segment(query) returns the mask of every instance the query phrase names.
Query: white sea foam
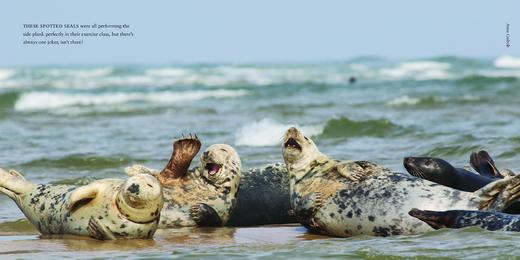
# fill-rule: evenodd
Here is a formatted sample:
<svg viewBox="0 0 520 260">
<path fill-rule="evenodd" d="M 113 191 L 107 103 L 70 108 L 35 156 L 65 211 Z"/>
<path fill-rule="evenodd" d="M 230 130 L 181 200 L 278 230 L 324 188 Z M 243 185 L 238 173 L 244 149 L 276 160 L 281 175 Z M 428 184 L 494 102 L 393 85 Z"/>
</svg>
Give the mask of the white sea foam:
<svg viewBox="0 0 520 260">
<path fill-rule="evenodd" d="M 405 95 L 393 99 L 387 102 L 387 105 L 393 106 L 412 105 L 418 104 L 420 101 L 420 99 L 418 98 L 414 98 L 407 95 Z"/>
<path fill-rule="evenodd" d="M 503 55 L 501 56 L 500 56 L 494 60 L 494 66 L 498 68 L 520 68 L 520 58 L 511 56 L 509 55 Z"/>
<path fill-rule="evenodd" d="M 82 69 L 60 69 L 62 68 L 49 69 L 46 73 L 47 75 L 55 77 L 73 77 L 82 78 L 101 77 L 106 76 L 112 73 L 114 68 L 110 67 L 104 67 L 104 68 Z"/>
<path fill-rule="evenodd" d="M 137 101 L 160 103 L 173 103 L 193 101 L 209 98 L 232 98 L 244 95 L 248 92 L 241 90 L 215 90 L 213 91 L 198 91 L 176 92 L 134 93 L 115 93 L 93 94 L 74 94 L 46 92 L 31 92 L 23 94 L 18 100 L 15 105 L 15 109 L 19 111 L 46 110 L 72 106 L 112 105 L 122 104 L 130 102 L 139 102 Z"/>
<path fill-rule="evenodd" d="M 151 76 L 168 77 L 175 77 L 184 76 L 188 74 L 188 72 L 186 69 L 176 68 L 159 68 L 155 69 L 148 69 L 146 72 L 146 74 Z"/>
<path fill-rule="evenodd" d="M 429 61 L 416 61 L 414 62 L 402 62 L 399 66 L 391 68 L 384 68 L 379 70 L 380 74 L 384 77 L 388 77 L 394 79 L 411 78 L 419 80 L 442 79 L 448 79 L 453 77 L 447 70 L 452 66 L 448 63 Z"/>
<path fill-rule="evenodd" d="M 17 73 L 16 72 L 14 69 L 0 69 L 0 80 L 4 80 L 8 79 Z"/>
<path fill-rule="evenodd" d="M 323 125 L 316 125 L 300 126 L 292 124 L 286 124 L 280 123 L 268 118 L 265 118 L 259 121 L 256 121 L 246 125 L 239 129 L 235 135 L 235 144 L 245 146 L 274 146 L 281 143 L 283 134 L 289 128 L 293 126 L 297 127 L 302 130 L 302 132 L 308 136 L 313 136 L 323 133 Z"/>
</svg>

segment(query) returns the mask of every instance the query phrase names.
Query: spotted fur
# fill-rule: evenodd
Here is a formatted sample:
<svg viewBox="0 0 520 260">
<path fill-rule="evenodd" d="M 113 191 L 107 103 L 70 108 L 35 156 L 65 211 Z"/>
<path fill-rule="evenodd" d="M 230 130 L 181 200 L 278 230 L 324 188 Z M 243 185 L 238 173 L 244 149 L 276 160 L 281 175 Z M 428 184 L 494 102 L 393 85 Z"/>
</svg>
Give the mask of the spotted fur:
<svg viewBox="0 0 520 260">
<path fill-rule="evenodd" d="M 435 210 L 460 209 L 476 209 L 484 203 L 494 202 L 492 196 L 485 196 L 498 190 L 491 186 L 486 185 L 487 189 L 477 193 L 480 197 L 473 193 L 459 191 L 405 174 L 393 172 L 383 167 L 367 161 L 341 161 L 330 159 L 319 151 L 311 139 L 305 136 L 297 128 L 291 128 L 284 134 L 283 155 L 290 177 L 291 203 L 297 218 L 300 222 L 312 231 L 330 235 L 343 237 L 361 234 L 383 236 L 405 234 L 413 234 L 433 230 L 428 225 L 408 215 L 408 211 L 414 207 Z"/>
<path fill-rule="evenodd" d="M 157 229 L 160 213 L 163 203 L 162 190 L 158 181 L 151 176 L 142 174 L 132 177 L 127 180 L 115 179 L 106 179 L 95 181 L 85 186 L 38 184 L 34 184 L 25 180 L 22 175 L 14 171 L 6 172 L 0 168 L 0 192 L 13 199 L 31 223 L 43 234 L 70 234 L 93 237 L 99 239 L 118 239 L 151 238 Z"/>
<path fill-rule="evenodd" d="M 236 196 L 240 179 L 241 162 L 239 157 L 235 150 L 230 146 L 225 144 L 214 144 L 209 147 L 203 152 L 198 167 L 191 170 L 183 178 L 171 179 L 166 183 L 163 183 L 163 189 L 165 201 L 165 205 L 162 211 L 159 228 L 167 228 L 189 226 L 206 226 L 223 225 L 229 220 L 231 211 L 236 203 Z M 151 169 L 140 165 L 135 165 L 126 169 L 127 174 L 132 175 L 138 173 L 147 173 L 158 176 L 160 171 Z M 221 165 L 219 172 L 211 176 L 205 166 L 209 163 L 217 163 Z"/>
</svg>

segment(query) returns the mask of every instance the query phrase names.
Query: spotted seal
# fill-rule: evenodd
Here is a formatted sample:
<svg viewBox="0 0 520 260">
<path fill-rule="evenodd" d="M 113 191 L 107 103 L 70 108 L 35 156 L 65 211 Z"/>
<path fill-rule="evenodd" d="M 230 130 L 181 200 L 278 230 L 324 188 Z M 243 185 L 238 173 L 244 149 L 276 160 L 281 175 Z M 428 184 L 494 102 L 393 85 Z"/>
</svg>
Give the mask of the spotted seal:
<svg viewBox="0 0 520 260">
<path fill-rule="evenodd" d="M 7 171 L 0 169 L 0 192 L 14 200 L 30 222 L 43 234 L 69 234 L 87 236 L 102 240 L 143 238 L 152 238 L 157 228 L 161 210 L 163 205 L 163 198 L 161 186 L 157 179 L 149 175 L 141 174 L 131 177 L 126 180 L 118 179 L 106 179 L 98 180 L 84 186 L 37 184 L 26 181 L 23 175 L 13 170 Z"/>
<path fill-rule="evenodd" d="M 383 236 L 405 234 L 413 234 L 433 230 L 427 224 L 407 214 L 413 208 L 422 208 L 430 210 L 465 209 L 485 209 L 501 196 L 496 196 L 505 187 L 491 184 L 474 193 L 463 192 L 440 185 L 406 174 L 391 171 L 379 165 L 366 161 L 346 161 L 334 160 L 321 153 L 311 139 L 305 136 L 297 129 L 293 127 L 287 130 L 284 135 L 282 149 L 283 157 L 289 173 L 290 179 L 291 205 L 298 220 L 311 231 L 329 235 L 343 237 L 362 234 Z"/>
<path fill-rule="evenodd" d="M 231 211 L 236 203 L 236 195 L 240 179 L 241 161 L 235 150 L 227 144 L 214 144 L 208 147 L 201 156 L 199 166 L 189 171 L 189 165 L 200 149 L 201 143 L 196 135 L 190 135 L 176 140 L 173 145 L 173 152 L 169 161 L 163 170 L 159 171 L 151 169 L 141 165 L 135 165 L 125 169 L 126 173 L 132 176 L 139 173 L 146 173 L 157 176 L 163 188 L 165 202 L 158 228 L 166 228 L 196 226 L 222 226 L 229 220 Z"/>
<path fill-rule="evenodd" d="M 497 212 L 490 211 L 460 210 L 436 211 L 415 209 L 410 210 L 409 215 L 422 220 L 434 229 L 447 228 L 461 228 L 474 226 L 493 231 L 497 230 L 508 231 L 520 231 L 520 216 Z M 499 204 L 490 206 L 489 208 L 494 209 L 503 207 L 517 202 L 518 198 L 520 198 L 520 181 L 518 181 L 520 176 L 516 176 L 508 179 L 497 181 L 498 185 L 507 185 L 507 188 L 500 194 L 502 197 L 501 201 L 504 205 Z"/>
</svg>

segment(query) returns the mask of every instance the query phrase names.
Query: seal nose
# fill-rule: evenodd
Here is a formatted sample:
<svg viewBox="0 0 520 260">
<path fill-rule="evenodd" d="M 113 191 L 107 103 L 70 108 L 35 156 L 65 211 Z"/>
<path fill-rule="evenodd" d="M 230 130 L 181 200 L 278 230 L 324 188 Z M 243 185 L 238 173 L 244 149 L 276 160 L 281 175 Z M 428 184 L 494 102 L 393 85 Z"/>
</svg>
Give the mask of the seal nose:
<svg viewBox="0 0 520 260">
<path fill-rule="evenodd" d="M 410 164 L 414 163 L 415 159 L 412 157 L 405 157 L 403 161 L 403 163 L 406 167 L 406 165 L 410 165 Z"/>
<path fill-rule="evenodd" d="M 129 219 L 135 222 L 148 222 L 153 220 L 158 217 L 163 205 L 163 200 L 162 187 L 156 178 L 147 174 L 139 174 L 129 178 L 122 187 L 117 199 L 118 206 L 122 213 Z"/>
</svg>

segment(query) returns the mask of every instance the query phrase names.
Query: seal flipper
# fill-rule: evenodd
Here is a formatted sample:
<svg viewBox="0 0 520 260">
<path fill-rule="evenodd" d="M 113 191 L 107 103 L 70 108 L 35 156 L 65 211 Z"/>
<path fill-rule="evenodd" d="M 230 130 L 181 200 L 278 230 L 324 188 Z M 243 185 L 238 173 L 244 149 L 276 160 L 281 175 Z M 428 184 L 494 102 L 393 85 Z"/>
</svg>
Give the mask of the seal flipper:
<svg viewBox="0 0 520 260">
<path fill-rule="evenodd" d="M 472 153 L 470 157 L 470 164 L 472 168 L 480 174 L 484 176 L 495 178 L 504 178 L 504 175 L 500 173 L 489 153 L 484 150 L 480 150 L 482 151 Z"/>
<path fill-rule="evenodd" d="M 294 215 L 298 222 L 299 222 L 306 227 L 312 230 L 316 230 L 319 228 L 314 221 L 314 216 L 321 207 L 323 203 L 323 195 L 319 192 L 317 192 L 308 194 L 301 198 L 295 198 L 292 206 L 293 208 L 292 210 Z"/>
<path fill-rule="evenodd" d="M 88 230 L 90 236 L 99 240 L 116 240 L 116 236 L 97 219 L 93 216 L 90 217 L 87 228 L 87 232 Z"/>
<path fill-rule="evenodd" d="M 171 179 L 175 179 L 184 177 L 187 173 L 191 162 L 200 149 L 201 143 L 197 136 L 189 134 L 189 136 L 181 138 L 174 142 L 173 147 L 173 151 L 170 159 L 164 169 L 160 172 L 159 179 L 161 183 L 165 183 Z"/>
<path fill-rule="evenodd" d="M 95 183 L 91 183 L 91 184 L 84 186 L 79 187 L 72 191 L 67 202 L 67 207 L 71 212 L 76 210 L 78 209 L 92 200 L 96 197 L 100 189 L 100 187 Z"/>
<path fill-rule="evenodd" d="M 0 192 L 3 193 L 12 199 L 16 199 L 17 195 L 27 192 L 36 186 L 30 182 L 26 181 L 22 174 L 14 170 L 10 170 L 8 172 L 0 168 Z"/>
<path fill-rule="evenodd" d="M 348 161 L 346 162 L 341 162 L 336 165 L 335 169 L 338 173 L 344 177 L 348 178 L 350 180 L 355 182 L 360 181 L 363 177 L 374 173 L 380 171 L 382 167 L 367 161 Z"/>
<path fill-rule="evenodd" d="M 520 198 L 520 175 L 517 176 L 500 180 L 495 181 L 491 183 L 476 191 L 475 190 L 475 195 L 479 197 L 478 200 L 478 207 L 480 210 L 501 211 L 505 210 L 519 198 Z"/>
<path fill-rule="evenodd" d="M 128 167 L 125 167 L 124 172 L 129 176 L 134 176 L 140 174 L 148 174 L 157 177 L 159 174 L 161 172 L 155 169 L 149 168 L 145 166 L 138 164 L 136 164 Z"/>
<path fill-rule="evenodd" d="M 454 228 L 456 224 L 457 220 L 457 211 L 437 211 L 421 210 L 414 208 L 408 212 L 409 215 L 419 219 L 435 229 L 448 228 Z"/>
<path fill-rule="evenodd" d="M 220 226 L 224 225 L 220 217 L 214 209 L 206 204 L 202 203 L 199 203 L 191 207 L 190 211 L 190 215 L 194 220 L 197 224 L 199 226 Z"/>
</svg>

